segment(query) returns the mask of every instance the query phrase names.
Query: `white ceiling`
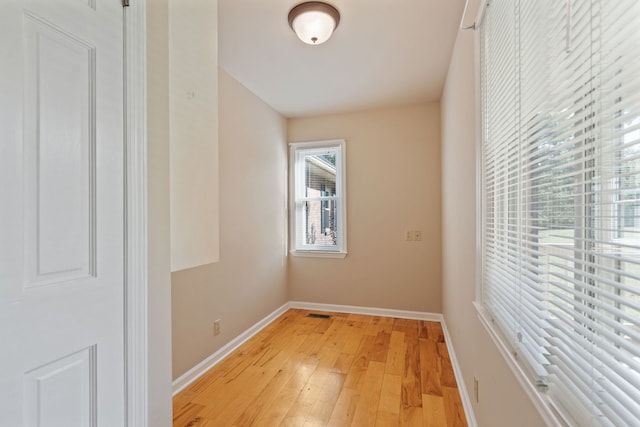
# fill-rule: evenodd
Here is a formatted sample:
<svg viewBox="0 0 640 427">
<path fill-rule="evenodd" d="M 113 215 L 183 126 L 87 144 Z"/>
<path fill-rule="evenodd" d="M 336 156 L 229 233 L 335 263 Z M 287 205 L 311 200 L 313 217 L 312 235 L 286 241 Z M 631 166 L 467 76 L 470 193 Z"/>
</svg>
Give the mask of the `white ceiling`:
<svg viewBox="0 0 640 427">
<path fill-rule="evenodd" d="M 341 13 L 340 24 L 330 40 L 323 45 L 313 46 L 302 43 L 288 26 L 288 11 L 302 0 L 219 0 L 219 65 L 227 72 L 280 113 L 288 117 L 309 116 L 419 103 L 440 99 L 453 46 L 466 0 L 329 0 Z"/>
</svg>

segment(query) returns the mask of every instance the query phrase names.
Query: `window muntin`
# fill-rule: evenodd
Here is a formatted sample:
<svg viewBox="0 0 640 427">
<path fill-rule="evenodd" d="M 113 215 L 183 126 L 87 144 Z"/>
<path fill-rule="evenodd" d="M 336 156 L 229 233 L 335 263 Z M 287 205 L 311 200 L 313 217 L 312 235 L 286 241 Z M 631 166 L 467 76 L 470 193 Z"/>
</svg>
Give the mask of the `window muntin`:
<svg viewBox="0 0 640 427">
<path fill-rule="evenodd" d="M 293 204 L 292 244 L 294 252 L 327 253 L 346 254 L 346 232 L 344 176 L 344 140 L 290 143 L 291 149 Z"/>
</svg>

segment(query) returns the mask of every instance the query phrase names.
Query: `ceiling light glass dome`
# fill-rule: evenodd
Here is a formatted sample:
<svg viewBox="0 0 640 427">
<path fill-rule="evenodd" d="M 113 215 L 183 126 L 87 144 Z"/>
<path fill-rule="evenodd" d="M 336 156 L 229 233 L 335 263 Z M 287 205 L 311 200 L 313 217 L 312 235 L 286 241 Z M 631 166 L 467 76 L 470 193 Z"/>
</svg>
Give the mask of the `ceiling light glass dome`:
<svg viewBox="0 0 640 427">
<path fill-rule="evenodd" d="M 328 40 L 339 23 L 340 15 L 336 8 L 326 3 L 313 1 L 299 4 L 290 11 L 288 18 L 290 26 L 303 43 L 314 45 L 322 44 Z"/>
</svg>

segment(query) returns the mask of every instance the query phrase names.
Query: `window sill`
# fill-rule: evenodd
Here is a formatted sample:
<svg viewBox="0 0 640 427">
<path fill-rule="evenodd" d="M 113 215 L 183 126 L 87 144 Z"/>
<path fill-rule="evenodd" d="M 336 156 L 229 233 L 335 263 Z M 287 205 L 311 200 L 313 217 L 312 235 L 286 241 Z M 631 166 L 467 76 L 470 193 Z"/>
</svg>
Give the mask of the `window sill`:
<svg viewBox="0 0 640 427">
<path fill-rule="evenodd" d="M 301 257 L 324 258 L 345 258 L 347 254 L 346 252 L 328 251 L 311 251 L 293 250 L 289 253 L 295 257 Z"/>
<path fill-rule="evenodd" d="M 480 322 L 503 357 L 507 365 L 511 370 L 525 392 L 547 425 L 558 426 L 568 426 L 554 410 L 547 397 L 542 393 L 537 390 L 517 358 L 501 332 L 497 328 L 494 324 L 493 318 L 483 306 L 480 301 L 474 301 L 473 304 L 476 310 Z"/>
</svg>

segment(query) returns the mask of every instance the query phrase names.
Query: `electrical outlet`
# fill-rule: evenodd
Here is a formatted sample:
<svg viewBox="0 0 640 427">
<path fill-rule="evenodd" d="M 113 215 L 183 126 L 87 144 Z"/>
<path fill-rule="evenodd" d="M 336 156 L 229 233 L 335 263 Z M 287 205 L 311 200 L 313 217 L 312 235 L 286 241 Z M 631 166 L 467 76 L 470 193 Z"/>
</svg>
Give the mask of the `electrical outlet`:
<svg viewBox="0 0 640 427">
<path fill-rule="evenodd" d="M 477 377 L 475 375 L 474 378 L 474 396 L 477 403 L 479 402 L 479 381 Z"/>
<path fill-rule="evenodd" d="M 414 241 L 422 241 L 422 232 L 421 230 L 418 230 L 414 231 Z"/>
<path fill-rule="evenodd" d="M 413 241 L 413 239 L 414 235 L 412 231 L 406 231 L 406 235 L 405 240 L 408 241 Z"/>
<path fill-rule="evenodd" d="M 216 336 L 220 334 L 221 330 L 221 321 L 222 320 L 218 319 L 214 321 L 213 328 L 213 332 L 214 336 Z"/>
</svg>

